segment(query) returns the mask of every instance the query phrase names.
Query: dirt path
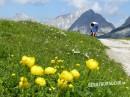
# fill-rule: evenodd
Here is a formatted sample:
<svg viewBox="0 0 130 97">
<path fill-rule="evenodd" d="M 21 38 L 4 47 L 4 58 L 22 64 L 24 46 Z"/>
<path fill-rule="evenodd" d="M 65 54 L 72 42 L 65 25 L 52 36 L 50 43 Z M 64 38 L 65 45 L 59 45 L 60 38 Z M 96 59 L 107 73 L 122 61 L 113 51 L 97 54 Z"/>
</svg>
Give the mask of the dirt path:
<svg viewBox="0 0 130 97">
<path fill-rule="evenodd" d="M 128 75 L 129 77 L 130 75 L 130 40 L 124 40 L 110 39 L 100 39 L 101 42 L 106 46 L 110 48 L 111 49 L 107 49 L 107 53 L 110 58 L 115 60 L 117 62 L 121 63 L 123 68 Z"/>
</svg>

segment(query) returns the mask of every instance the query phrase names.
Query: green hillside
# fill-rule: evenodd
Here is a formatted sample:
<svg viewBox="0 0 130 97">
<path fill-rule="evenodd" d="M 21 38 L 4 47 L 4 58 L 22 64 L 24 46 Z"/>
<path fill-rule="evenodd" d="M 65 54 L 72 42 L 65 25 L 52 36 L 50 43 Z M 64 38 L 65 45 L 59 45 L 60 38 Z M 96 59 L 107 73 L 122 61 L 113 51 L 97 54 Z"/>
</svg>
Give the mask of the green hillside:
<svg viewBox="0 0 130 97">
<path fill-rule="evenodd" d="M 121 65 L 109 59 L 105 52 L 106 47 L 101 44 L 100 41 L 95 38 L 85 35 L 81 35 L 80 33 L 63 31 L 56 28 L 28 21 L 23 21 L 17 22 L 4 20 L 0 20 L 0 92 L 0 97 L 130 97 L 130 78 L 126 75 L 122 69 Z M 36 64 L 40 65 L 42 68 L 51 67 L 57 67 L 57 72 L 53 75 L 44 75 L 40 76 L 46 80 L 46 86 L 39 86 L 35 84 L 34 79 L 38 76 L 33 76 L 30 72 L 29 68 L 20 64 L 21 57 L 24 56 L 36 57 Z M 68 70 L 69 71 L 73 69 L 77 69 L 80 73 L 80 78 L 75 80 L 71 83 L 74 87 L 67 87 L 63 89 L 57 86 L 57 81 L 59 77 L 58 75 L 64 70 Z M 112 82 L 115 81 L 120 81 L 125 82 L 125 84 L 112 86 L 108 85 L 103 87 L 88 87 L 88 83 L 91 82 L 95 83 L 102 82 Z M 88 75 L 89 70 L 86 66 L 86 60 L 90 59 L 95 59 L 99 64 L 99 70 L 95 70 L 91 71 L 90 75 Z M 28 88 L 20 88 L 19 85 L 20 77 L 23 76 L 27 78 L 30 85 Z M 55 57 L 64 61 L 63 63 L 54 65 L 55 64 L 51 64 L 51 60 L 55 59 Z M 75 64 L 81 64 L 78 66 Z"/>
</svg>

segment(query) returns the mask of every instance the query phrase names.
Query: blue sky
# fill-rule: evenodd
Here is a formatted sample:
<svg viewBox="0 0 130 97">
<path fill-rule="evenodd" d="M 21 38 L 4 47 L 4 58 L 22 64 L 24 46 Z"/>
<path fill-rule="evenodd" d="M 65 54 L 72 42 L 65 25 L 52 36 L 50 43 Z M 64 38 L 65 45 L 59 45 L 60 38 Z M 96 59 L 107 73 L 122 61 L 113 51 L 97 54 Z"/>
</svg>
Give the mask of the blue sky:
<svg viewBox="0 0 130 97">
<path fill-rule="evenodd" d="M 85 10 L 92 9 L 96 12 L 101 14 L 102 15 L 109 21 L 113 23 L 114 23 L 114 25 L 118 26 L 122 24 L 129 15 L 130 17 L 130 10 L 129 12 L 130 6 L 130 0 L 0 0 L 0 17 L 11 17 L 15 16 L 16 13 L 23 13 L 27 15 L 35 18 L 39 20 L 43 21 L 47 19 L 51 19 L 57 16 L 62 15 L 68 13 L 74 12 L 80 10 Z"/>
</svg>

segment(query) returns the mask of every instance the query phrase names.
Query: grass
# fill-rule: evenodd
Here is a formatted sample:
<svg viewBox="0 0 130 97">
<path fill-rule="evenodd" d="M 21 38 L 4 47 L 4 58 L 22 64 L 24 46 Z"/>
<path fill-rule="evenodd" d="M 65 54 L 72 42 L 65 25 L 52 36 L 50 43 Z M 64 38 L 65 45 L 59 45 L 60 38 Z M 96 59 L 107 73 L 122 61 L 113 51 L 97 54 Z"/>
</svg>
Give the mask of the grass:
<svg viewBox="0 0 130 97">
<path fill-rule="evenodd" d="M 100 41 L 95 38 L 85 35 L 81 35 L 80 33 L 63 31 L 53 27 L 51 27 L 37 23 L 28 21 L 21 21 L 17 22 L 5 20 L 0 20 L 0 92 L 0 97 L 56 97 L 58 92 L 58 88 L 56 83 L 57 75 L 51 76 L 43 76 L 47 81 L 49 83 L 57 89 L 50 91 L 49 90 L 50 85 L 47 84 L 45 87 L 39 87 L 34 84 L 34 80 L 35 76 L 32 76 L 27 68 L 26 68 L 19 63 L 23 55 L 34 56 L 36 59 L 36 63 L 40 65 L 45 68 L 46 67 L 51 66 L 50 62 L 54 57 L 58 56 L 59 58 L 64 60 L 63 67 L 64 65 L 64 70 L 70 70 L 75 68 L 79 71 L 81 75 L 79 79 L 73 83 L 75 89 L 68 89 L 62 92 L 62 97 L 130 97 L 130 79 L 124 72 L 120 64 L 116 63 L 112 60 L 109 59 L 105 52 L 105 47 L 100 42 Z M 125 85 L 110 86 L 100 87 L 88 87 L 88 79 L 90 83 L 91 82 L 122 81 L 126 83 Z M 85 61 L 92 58 L 98 61 L 100 65 L 99 71 L 93 71 L 89 77 L 89 79 L 87 75 L 88 70 L 85 65 Z M 19 79 L 22 76 L 26 76 L 31 84 L 32 83 L 31 87 L 26 89 L 22 89 L 18 87 Z M 75 53 L 71 51 L 74 49 L 80 51 L 80 53 Z M 15 72 L 16 76 L 14 78 L 10 75 Z M 79 67 L 74 66 L 77 63 L 82 65 Z M 58 72 L 61 73 L 60 69 Z M 88 57 L 85 56 L 86 53 Z"/>
<path fill-rule="evenodd" d="M 130 40 L 130 37 L 124 39 L 129 40 Z"/>
</svg>

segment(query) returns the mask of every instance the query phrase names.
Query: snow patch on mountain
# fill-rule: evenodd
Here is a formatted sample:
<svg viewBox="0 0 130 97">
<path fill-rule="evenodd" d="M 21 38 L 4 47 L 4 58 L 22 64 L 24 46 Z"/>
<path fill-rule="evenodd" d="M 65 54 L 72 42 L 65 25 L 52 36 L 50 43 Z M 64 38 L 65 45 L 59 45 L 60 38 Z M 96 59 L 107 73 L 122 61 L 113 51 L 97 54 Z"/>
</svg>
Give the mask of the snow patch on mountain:
<svg viewBox="0 0 130 97">
<path fill-rule="evenodd" d="M 46 24 L 54 26 L 59 28 L 62 29 L 66 30 L 70 28 L 70 27 L 80 16 L 83 12 L 84 11 L 78 11 L 76 12 L 67 14 L 59 16 L 52 20 L 48 22 L 46 22 Z"/>
</svg>

